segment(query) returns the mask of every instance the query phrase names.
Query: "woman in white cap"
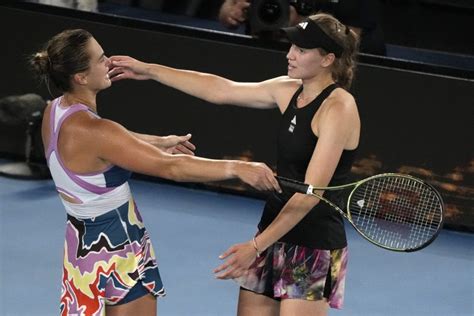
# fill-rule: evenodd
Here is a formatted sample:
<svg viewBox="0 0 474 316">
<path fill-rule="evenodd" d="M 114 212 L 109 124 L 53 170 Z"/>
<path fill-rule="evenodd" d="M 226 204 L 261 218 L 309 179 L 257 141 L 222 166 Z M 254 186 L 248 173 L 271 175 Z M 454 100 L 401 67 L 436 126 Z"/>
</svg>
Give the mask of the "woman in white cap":
<svg viewBox="0 0 474 316">
<path fill-rule="evenodd" d="M 311 16 L 294 27 L 283 29 L 292 45 L 287 55 L 288 63 L 288 75 L 256 83 L 245 83 L 235 82 L 215 75 L 171 68 L 161 65 L 144 63 L 127 56 L 116 56 L 111 58 L 112 68 L 110 75 L 113 81 L 129 78 L 139 80 L 152 79 L 202 99 L 218 104 L 229 104 L 264 109 L 277 107 L 282 114 L 278 135 L 278 151 L 277 174 L 322 187 L 345 183 L 351 168 L 359 142 L 360 122 L 356 101 L 348 91 L 353 78 L 358 42 L 356 34 L 332 16 L 323 13 Z M 343 303 L 345 277 L 347 262 L 347 244 L 342 216 L 315 197 L 291 192 L 270 195 L 266 203 L 256 236 L 248 241 L 231 247 L 219 257 L 226 262 L 215 269 L 216 277 L 222 279 L 234 278 L 241 286 L 238 307 L 238 315 L 326 315 L 328 307 L 341 308 Z M 341 198 L 336 194 L 328 191 L 323 194 L 332 200 Z"/>
</svg>

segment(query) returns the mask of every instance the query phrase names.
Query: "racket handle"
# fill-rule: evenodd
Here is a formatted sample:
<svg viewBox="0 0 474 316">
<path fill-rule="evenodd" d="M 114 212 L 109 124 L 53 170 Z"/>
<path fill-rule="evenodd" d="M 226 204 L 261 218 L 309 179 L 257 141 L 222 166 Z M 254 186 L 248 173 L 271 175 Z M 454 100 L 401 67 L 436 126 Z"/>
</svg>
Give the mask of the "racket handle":
<svg viewBox="0 0 474 316">
<path fill-rule="evenodd" d="M 307 191 L 311 190 L 311 186 L 299 181 L 294 180 L 279 176 L 275 176 L 281 186 L 292 191 L 305 194 L 311 194 L 311 193 Z"/>
</svg>

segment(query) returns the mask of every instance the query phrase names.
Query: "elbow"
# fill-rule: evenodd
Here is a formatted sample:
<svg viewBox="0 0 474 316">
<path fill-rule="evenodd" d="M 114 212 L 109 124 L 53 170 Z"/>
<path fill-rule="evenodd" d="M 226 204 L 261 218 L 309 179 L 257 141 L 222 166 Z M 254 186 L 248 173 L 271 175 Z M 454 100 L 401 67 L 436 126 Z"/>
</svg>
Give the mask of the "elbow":
<svg viewBox="0 0 474 316">
<path fill-rule="evenodd" d="M 213 91 L 209 97 L 209 101 L 215 104 L 219 104 L 220 105 L 229 103 L 229 97 L 234 88 L 233 87 L 233 82 L 227 79 L 226 79 L 218 77 L 214 79 L 216 80 L 212 84 L 213 88 L 214 87 Z"/>
<path fill-rule="evenodd" d="M 294 214 L 300 217 L 304 217 L 305 216 L 319 203 L 320 203 L 320 199 L 314 196 L 304 194 L 300 193 L 297 193 L 292 197 L 288 203 L 289 203 L 289 208 L 293 210 Z"/>
<path fill-rule="evenodd" d="M 214 104 L 221 105 L 226 103 L 225 91 L 217 90 L 217 89 L 211 93 L 207 99 L 207 101 Z"/>
<path fill-rule="evenodd" d="M 187 179 L 185 172 L 186 172 L 186 168 L 184 168 L 185 160 L 189 157 L 178 155 L 171 155 L 167 157 L 167 161 L 165 164 L 161 163 L 159 167 L 161 172 L 160 173 L 160 177 L 170 180 L 178 182 L 185 182 Z"/>
<path fill-rule="evenodd" d="M 175 166 L 171 166 L 168 171 L 169 175 L 169 180 L 172 180 L 176 182 L 185 182 L 186 180 L 186 178 L 183 173 L 183 169 L 178 167 L 179 166 L 173 165 Z"/>
</svg>

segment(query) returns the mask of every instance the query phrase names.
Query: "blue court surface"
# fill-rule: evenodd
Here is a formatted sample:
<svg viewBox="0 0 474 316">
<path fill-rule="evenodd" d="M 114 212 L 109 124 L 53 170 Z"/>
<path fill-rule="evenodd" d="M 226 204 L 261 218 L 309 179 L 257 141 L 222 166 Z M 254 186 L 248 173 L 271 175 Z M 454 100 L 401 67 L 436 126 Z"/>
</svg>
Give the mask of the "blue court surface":
<svg viewBox="0 0 474 316">
<path fill-rule="evenodd" d="M 264 202 L 260 200 L 173 185 L 131 180 L 131 187 L 155 247 L 162 276 L 168 295 L 158 301 L 158 315 L 235 315 L 238 287 L 231 281 L 221 281 L 214 278 L 211 270 L 219 264 L 218 255 L 232 244 L 249 240 L 255 232 Z M 444 230 L 431 246 L 415 253 L 395 253 L 378 248 L 363 239 L 347 224 L 350 253 L 344 310 L 331 310 L 329 315 L 438 316 L 474 316 L 474 235 Z M 0 315 L 58 315 L 65 212 L 50 180 L 30 181 L 0 178 Z"/>
</svg>

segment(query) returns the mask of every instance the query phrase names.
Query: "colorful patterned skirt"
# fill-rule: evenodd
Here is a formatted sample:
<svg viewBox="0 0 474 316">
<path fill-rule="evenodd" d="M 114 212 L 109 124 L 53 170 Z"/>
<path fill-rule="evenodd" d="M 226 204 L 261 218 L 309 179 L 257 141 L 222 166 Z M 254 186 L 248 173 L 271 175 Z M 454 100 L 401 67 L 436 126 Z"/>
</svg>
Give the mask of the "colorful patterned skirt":
<svg viewBox="0 0 474 316">
<path fill-rule="evenodd" d="M 247 275 L 236 279 L 242 288 L 257 293 L 276 299 L 301 299 L 314 301 L 326 298 L 331 308 L 341 309 L 343 304 L 347 257 L 348 252 L 347 247 L 335 250 L 325 250 L 313 249 L 301 246 L 297 246 L 282 242 L 277 242 L 260 255 L 251 266 Z"/>
<path fill-rule="evenodd" d="M 91 219 L 79 219 L 69 215 L 67 217 L 61 300 L 60 305 L 61 315 L 105 315 L 105 305 L 118 305 L 124 301 L 134 300 L 130 296 L 139 288 L 142 293 L 150 293 L 155 296 L 164 296 L 165 292 L 160 276 L 151 242 L 134 201 L 132 199 L 120 207 L 105 214 Z"/>
</svg>

